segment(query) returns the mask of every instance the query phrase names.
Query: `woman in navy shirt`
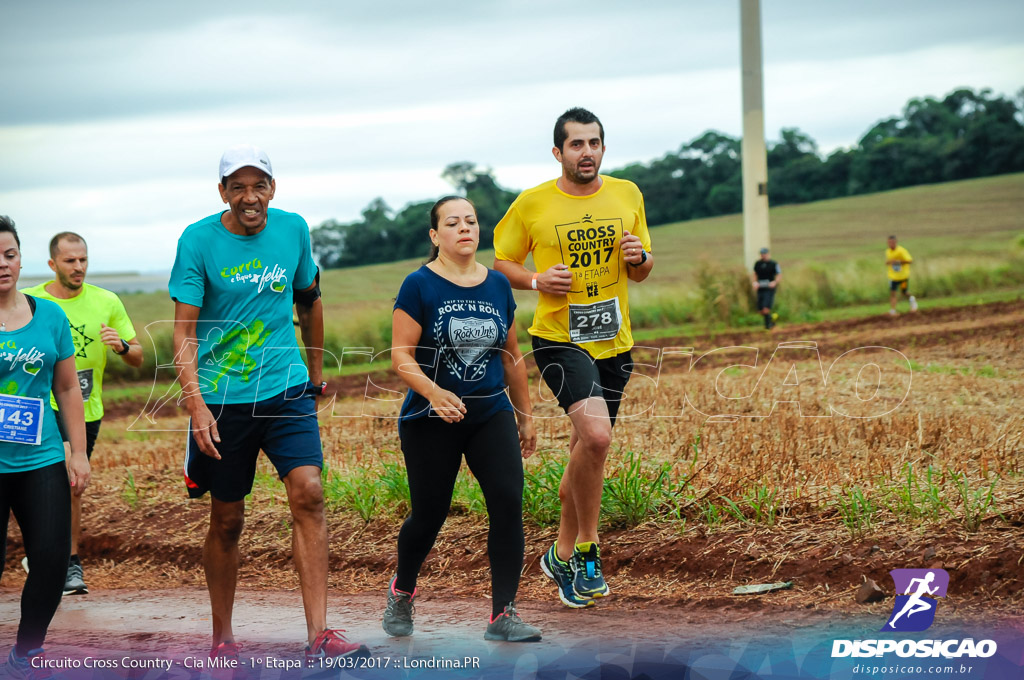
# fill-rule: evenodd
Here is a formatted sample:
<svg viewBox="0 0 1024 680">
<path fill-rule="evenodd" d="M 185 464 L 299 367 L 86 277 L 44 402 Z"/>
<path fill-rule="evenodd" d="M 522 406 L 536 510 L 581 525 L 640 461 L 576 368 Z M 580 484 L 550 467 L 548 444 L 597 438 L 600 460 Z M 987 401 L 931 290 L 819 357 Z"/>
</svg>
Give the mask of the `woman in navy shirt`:
<svg viewBox="0 0 1024 680">
<path fill-rule="evenodd" d="M 522 521 L 523 459 L 534 453 L 536 441 L 524 362 L 518 346 L 514 321 L 515 304 L 507 277 L 475 261 L 480 233 L 474 206 L 464 198 L 449 195 L 432 207 L 430 237 L 434 246 L 429 262 L 405 278 L 395 302 L 393 320 L 392 365 L 409 389 L 399 420 L 399 433 L 409 479 L 411 511 L 398 536 L 398 570 L 390 585 L 382 626 L 390 636 L 410 635 L 413 631 L 412 610 L 418 573 L 446 518 L 463 455 L 483 491 L 489 514 L 488 553 L 491 565 L 492 612 L 484 637 L 489 640 L 532 641 L 541 639 L 540 630 L 521 621 L 514 604 L 523 562 L 524 542 Z"/>
<path fill-rule="evenodd" d="M 0 529 L 3 543 L 0 549 L 0 576 L 4 566 L 8 520 L 12 511 L 19 524 L 31 569 L 22 591 L 21 616 L 16 642 L 7 660 L 7 673 L 16 679 L 49 675 L 39 660 L 48 626 L 61 601 L 70 553 L 71 491 L 79 495 L 88 483 L 89 476 L 82 397 L 73 357 L 75 351 L 66 315 L 55 303 L 25 295 L 16 290 L 21 267 L 20 242 L 12 220 L 0 215 Z M 71 443 L 71 456 L 65 464 L 64 446 L 49 400 L 51 390 L 57 399 Z"/>
</svg>

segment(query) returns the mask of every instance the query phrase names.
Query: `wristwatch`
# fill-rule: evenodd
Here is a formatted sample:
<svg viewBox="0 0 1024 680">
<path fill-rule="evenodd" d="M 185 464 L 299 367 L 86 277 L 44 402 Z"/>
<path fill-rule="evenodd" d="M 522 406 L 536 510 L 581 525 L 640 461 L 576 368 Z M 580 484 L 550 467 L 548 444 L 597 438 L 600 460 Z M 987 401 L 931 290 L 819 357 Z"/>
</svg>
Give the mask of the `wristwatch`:
<svg viewBox="0 0 1024 680">
<path fill-rule="evenodd" d="M 328 383 L 324 381 L 320 383 L 319 388 L 319 396 L 324 396 L 326 393 L 326 391 Z"/>
<path fill-rule="evenodd" d="M 122 344 L 122 351 L 114 350 L 115 354 L 121 356 L 125 355 L 130 351 L 130 347 L 129 343 L 122 338 L 120 340 Z"/>
<path fill-rule="evenodd" d="M 633 267 L 637 267 L 641 266 L 646 262 L 648 258 L 648 254 L 645 249 L 641 249 L 642 254 L 640 263 L 634 263 L 630 262 L 626 263 Z"/>
</svg>

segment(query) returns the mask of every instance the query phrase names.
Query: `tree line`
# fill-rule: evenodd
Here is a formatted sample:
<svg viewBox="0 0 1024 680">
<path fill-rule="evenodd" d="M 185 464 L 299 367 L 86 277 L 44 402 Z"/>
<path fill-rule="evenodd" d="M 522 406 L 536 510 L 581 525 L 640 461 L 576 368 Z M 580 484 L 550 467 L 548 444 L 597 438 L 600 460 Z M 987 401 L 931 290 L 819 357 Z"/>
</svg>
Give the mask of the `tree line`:
<svg viewBox="0 0 1024 680">
<path fill-rule="evenodd" d="M 769 205 L 781 205 L 874 192 L 907 186 L 1024 171 L 1024 88 L 1013 98 L 962 88 L 941 99 L 913 98 L 905 105 L 902 114 L 877 122 L 853 147 L 822 155 L 813 139 L 796 128 L 782 128 L 779 140 L 767 146 Z M 650 226 L 742 211 L 741 139 L 711 130 L 650 163 L 634 163 L 607 174 L 634 181 L 643 193 Z M 436 198 L 408 204 L 396 212 L 378 197 L 363 210 L 361 219 L 349 223 L 327 220 L 311 231 L 313 253 L 324 268 L 347 267 L 426 256 L 428 249 L 429 210 Z M 499 186 L 490 171 L 468 161 L 448 165 L 441 175 L 457 193 L 473 200 L 482 226 L 480 248 L 492 246 L 492 230 L 519 192 Z"/>
</svg>

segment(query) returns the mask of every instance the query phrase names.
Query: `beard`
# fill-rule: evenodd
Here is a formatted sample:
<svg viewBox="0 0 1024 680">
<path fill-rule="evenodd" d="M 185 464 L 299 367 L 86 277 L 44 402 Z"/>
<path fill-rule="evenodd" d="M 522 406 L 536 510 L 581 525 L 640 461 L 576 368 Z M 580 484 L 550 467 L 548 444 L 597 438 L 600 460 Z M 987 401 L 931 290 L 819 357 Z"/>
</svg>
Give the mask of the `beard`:
<svg viewBox="0 0 1024 680">
<path fill-rule="evenodd" d="M 72 290 L 80 290 L 84 282 L 84 276 L 83 279 L 83 283 L 77 283 L 73 281 L 68 277 L 62 274 L 58 273 L 57 277 L 61 285 L 67 289 Z"/>
<path fill-rule="evenodd" d="M 587 184 L 595 179 L 599 173 L 599 165 L 595 164 L 592 170 L 581 171 L 578 166 L 569 170 L 568 173 L 569 179 L 576 184 Z"/>
</svg>

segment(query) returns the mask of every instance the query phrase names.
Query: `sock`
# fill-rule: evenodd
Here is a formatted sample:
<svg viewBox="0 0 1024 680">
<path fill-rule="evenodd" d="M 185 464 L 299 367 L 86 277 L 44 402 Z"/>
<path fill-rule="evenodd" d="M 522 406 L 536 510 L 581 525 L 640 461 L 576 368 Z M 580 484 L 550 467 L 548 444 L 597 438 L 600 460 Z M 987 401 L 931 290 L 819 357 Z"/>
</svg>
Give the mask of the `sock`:
<svg viewBox="0 0 1024 680">
<path fill-rule="evenodd" d="M 81 562 L 79 556 L 76 554 L 72 554 L 74 555 L 71 555 L 69 560 L 69 564 L 74 564 L 80 566 L 81 566 Z"/>
<path fill-rule="evenodd" d="M 492 623 L 496 621 L 504 612 L 506 605 L 502 605 L 492 601 L 492 611 L 489 622 Z"/>
</svg>

